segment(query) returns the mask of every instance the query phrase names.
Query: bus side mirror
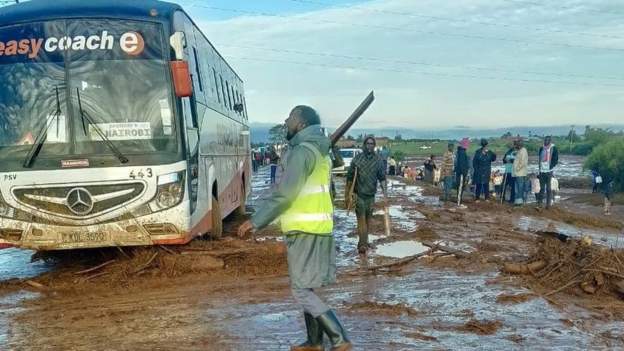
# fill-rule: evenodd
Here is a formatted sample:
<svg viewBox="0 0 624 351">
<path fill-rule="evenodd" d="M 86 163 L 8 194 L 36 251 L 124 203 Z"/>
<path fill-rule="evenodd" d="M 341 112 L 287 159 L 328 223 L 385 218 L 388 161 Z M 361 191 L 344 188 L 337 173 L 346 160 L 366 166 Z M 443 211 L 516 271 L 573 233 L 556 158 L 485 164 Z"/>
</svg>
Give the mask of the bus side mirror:
<svg viewBox="0 0 624 351">
<path fill-rule="evenodd" d="M 190 97 L 193 92 L 192 83 L 189 68 L 188 61 L 176 60 L 178 61 L 171 61 L 170 65 L 176 97 Z"/>
<path fill-rule="evenodd" d="M 235 104 L 233 108 L 234 108 L 234 111 L 241 113 L 243 112 L 244 108 L 243 104 L 239 103 Z"/>
</svg>

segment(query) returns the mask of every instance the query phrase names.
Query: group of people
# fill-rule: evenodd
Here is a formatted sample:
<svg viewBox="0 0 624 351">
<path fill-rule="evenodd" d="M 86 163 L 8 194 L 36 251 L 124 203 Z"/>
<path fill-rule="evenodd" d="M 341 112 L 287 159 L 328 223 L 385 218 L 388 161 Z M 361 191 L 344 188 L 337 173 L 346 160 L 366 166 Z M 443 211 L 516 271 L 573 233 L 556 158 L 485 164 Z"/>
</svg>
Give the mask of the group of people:
<svg viewBox="0 0 624 351">
<path fill-rule="evenodd" d="M 257 150 L 252 151 L 251 159 L 252 161 L 252 169 L 254 173 L 258 171 L 259 167 L 269 165 L 270 167 L 270 184 L 276 184 L 276 178 L 278 166 L 280 162 L 280 156 L 274 145 L 264 152 Z"/>
<path fill-rule="evenodd" d="M 500 175 L 492 172 L 492 163 L 496 161 L 497 157 L 496 153 L 489 149 L 487 139 L 481 139 L 479 148 L 470 162 L 467 152 L 471 141 L 466 137 L 460 142 L 455 154 L 453 150 L 454 146 L 451 142 L 444 156 L 442 171 L 442 176 L 444 187 L 444 200 L 448 202 L 452 188 L 458 189 L 458 197 L 462 196 L 463 191 L 469 186 L 468 181 L 469 173 L 472 177 L 475 201 L 479 202 L 482 198 L 487 201 L 491 198 L 490 192 L 492 184 L 502 200 L 506 199 L 509 193 L 509 203 L 521 206 L 527 202 L 527 196 L 531 190 L 535 194 L 538 206 L 550 208 L 554 199 L 553 184 L 553 172 L 558 163 L 558 149 L 552 142 L 552 137 L 547 136 L 538 152 L 538 172 L 533 182 L 529 180 L 529 156 L 522 139 L 517 137 L 510 148 L 503 156 L 504 174 Z"/>
</svg>

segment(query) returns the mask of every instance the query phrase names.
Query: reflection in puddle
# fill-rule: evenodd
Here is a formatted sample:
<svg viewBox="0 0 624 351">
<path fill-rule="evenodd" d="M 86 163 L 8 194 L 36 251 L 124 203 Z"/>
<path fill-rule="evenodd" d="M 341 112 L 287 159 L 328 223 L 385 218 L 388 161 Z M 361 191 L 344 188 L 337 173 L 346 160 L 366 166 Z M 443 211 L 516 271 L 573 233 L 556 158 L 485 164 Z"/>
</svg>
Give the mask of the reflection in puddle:
<svg viewBox="0 0 624 351">
<path fill-rule="evenodd" d="M 387 244 L 379 245 L 375 251 L 377 255 L 396 258 L 402 258 L 419 254 L 426 251 L 430 249 L 429 248 L 416 241 L 399 241 L 397 242 L 389 243 Z"/>
</svg>

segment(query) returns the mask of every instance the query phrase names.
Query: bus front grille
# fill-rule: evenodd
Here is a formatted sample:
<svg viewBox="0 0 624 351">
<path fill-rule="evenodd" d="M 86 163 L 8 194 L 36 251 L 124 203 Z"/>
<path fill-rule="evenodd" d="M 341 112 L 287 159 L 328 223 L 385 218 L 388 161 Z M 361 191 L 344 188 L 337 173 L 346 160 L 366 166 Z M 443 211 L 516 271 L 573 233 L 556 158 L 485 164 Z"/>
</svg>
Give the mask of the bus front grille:
<svg viewBox="0 0 624 351">
<path fill-rule="evenodd" d="M 80 218 L 91 217 L 108 212 L 130 202 L 140 196 L 143 192 L 145 188 L 144 183 L 135 182 L 131 183 L 127 183 L 107 185 L 88 185 L 45 187 L 18 188 L 13 190 L 13 194 L 19 203 L 42 212 L 67 218 Z"/>
</svg>

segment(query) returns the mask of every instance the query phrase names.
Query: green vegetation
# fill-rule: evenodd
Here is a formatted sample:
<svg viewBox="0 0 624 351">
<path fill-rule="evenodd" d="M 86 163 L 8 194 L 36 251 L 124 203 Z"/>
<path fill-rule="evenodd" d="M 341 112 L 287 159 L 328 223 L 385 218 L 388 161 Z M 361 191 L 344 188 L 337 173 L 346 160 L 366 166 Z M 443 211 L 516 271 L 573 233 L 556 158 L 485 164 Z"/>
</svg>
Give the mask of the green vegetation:
<svg viewBox="0 0 624 351">
<path fill-rule="evenodd" d="M 584 156 L 589 155 L 595 147 L 602 145 L 612 139 L 624 136 L 622 132 L 616 133 L 608 130 L 586 126 L 584 136 L 579 136 L 572 130 L 565 136 L 552 136 L 553 143 L 558 146 L 560 154 L 570 154 Z M 404 155 L 424 157 L 433 154 L 440 157 L 446 151 L 448 141 L 444 140 L 426 140 L 418 139 L 406 140 L 396 139 L 390 143 L 391 153 L 400 152 Z M 489 148 L 498 155 L 503 155 L 509 148 L 512 145 L 514 137 L 507 133 L 499 138 L 488 138 Z M 543 143 L 542 137 L 532 137 L 530 138 L 524 138 L 524 145 L 530 154 L 536 154 Z M 481 139 L 472 139 L 470 147 L 468 151 L 469 155 L 474 153 L 480 147 L 479 143 Z"/>
<path fill-rule="evenodd" d="M 596 170 L 604 177 L 613 179 L 617 190 L 624 190 L 624 136 L 611 136 L 610 139 L 606 140 L 601 144 L 595 147 L 583 166 L 587 169 L 592 169 Z"/>
</svg>

